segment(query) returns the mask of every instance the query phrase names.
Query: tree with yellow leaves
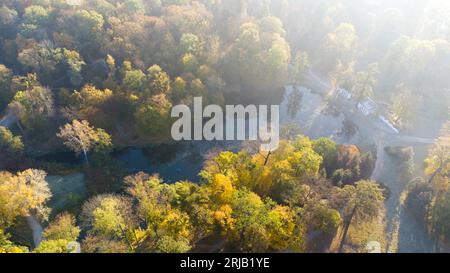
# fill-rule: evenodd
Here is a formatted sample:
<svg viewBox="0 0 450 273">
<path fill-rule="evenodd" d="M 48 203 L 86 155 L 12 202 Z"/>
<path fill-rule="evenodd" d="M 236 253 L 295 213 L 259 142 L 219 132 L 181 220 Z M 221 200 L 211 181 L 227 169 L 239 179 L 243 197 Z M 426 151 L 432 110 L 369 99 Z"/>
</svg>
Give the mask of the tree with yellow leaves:
<svg viewBox="0 0 450 273">
<path fill-rule="evenodd" d="M 90 243 L 93 242 L 97 242 L 99 239 L 112 242 L 116 244 L 123 244 L 127 246 L 128 250 L 132 250 L 133 246 L 130 238 L 131 232 L 136 226 L 136 218 L 133 210 L 132 209 L 131 200 L 123 196 L 110 194 L 105 194 L 94 197 L 87 201 L 83 206 L 82 212 L 80 216 L 81 224 L 82 228 L 87 231 L 88 236 L 85 240 L 85 244 L 87 244 L 89 249 L 91 248 Z"/>
<path fill-rule="evenodd" d="M 210 187 L 213 200 L 216 203 L 222 204 L 226 204 L 230 203 L 233 197 L 235 190 L 231 181 L 228 177 L 222 174 L 216 174 L 210 183 Z"/>
<path fill-rule="evenodd" d="M 430 151 L 429 155 L 425 162 L 427 166 L 426 170 L 426 174 L 430 174 L 429 183 L 437 186 L 439 184 L 438 188 L 444 187 L 446 189 L 450 184 L 449 176 L 450 170 L 450 120 L 443 127 L 440 137 L 438 138 Z"/>
<path fill-rule="evenodd" d="M 134 176 L 127 177 L 125 181 L 128 186 L 127 192 L 138 202 L 138 214 L 140 219 L 142 219 L 145 229 L 138 228 L 132 232 L 137 236 L 131 238 L 138 252 L 161 252 L 176 246 L 178 250 L 188 250 L 191 248 L 190 243 L 193 238 L 193 227 L 189 215 L 176 207 L 176 203 L 177 195 L 175 186 L 166 184 L 156 176 L 151 176 L 141 173 Z M 170 243 L 170 247 L 161 243 L 163 242 Z"/>
<path fill-rule="evenodd" d="M 439 247 L 441 240 L 450 240 L 450 228 L 449 224 L 450 216 L 449 212 L 450 208 L 450 122 L 447 122 L 443 127 L 441 135 L 436 141 L 431 150 L 428 157 L 425 161 L 427 167 L 425 171 L 426 174 L 430 175 L 428 182 L 433 187 L 434 195 L 430 212 L 429 227 L 431 232 L 435 237 L 435 250 L 439 252 Z"/>
<path fill-rule="evenodd" d="M 348 185 L 343 188 L 340 194 L 342 199 L 344 215 L 345 215 L 343 233 L 339 247 L 339 252 L 342 252 L 348 232 L 350 226 L 355 219 L 356 221 L 363 220 L 369 220 L 377 217 L 382 207 L 384 199 L 383 191 L 377 183 L 372 181 L 359 181 L 354 185 Z"/>
<path fill-rule="evenodd" d="M 235 222 L 234 227 L 228 236 L 229 240 L 241 251 L 246 252 L 263 252 L 272 251 L 295 250 L 303 249 L 305 240 L 305 231 L 301 222 L 295 213 L 288 207 L 276 205 L 276 203 L 269 199 L 263 201 L 259 196 L 252 192 L 246 190 L 236 191 L 232 204 L 232 216 Z"/>
<path fill-rule="evenodd" d="M 23 217 L 28 216 L 32 213 L 37 213 L 45 216 L 46 212 L 45 203 L 51 198 L 51 192 L 45 179 L 47 174 L 43 171 L 30 169 L 22 172 L 18 172 L 16 175 L 6 172 L 0 173 L 0 227 L 7 227 L 11 225 L 17 217 L 21 216 Z"/>
<path fill-rule="evenodd" d="M 20 136 L 14 136 L 11 131 L 7 128 L 2 126 L 0 126 L 0 150 L 4 150 L 10 154 L 17 155 L 22 153 L 24 149 L 24 145 Z"/>
<path fill-rule="evenodd" d="M 99 106 L 103 104 L 107 101 L 112 98 L 113 94 L 112 90 L 107 89 L 103 90 L 104 91 L 98 89 L 91 85 L 85 85 L 81 90 L 80 92 L 76 91 L 71 95 L 71 99 L 82 108 L 91 107 L 95 107 Z"/>
<path fill-rule="evenodd" d="M 15 245 L 14 243 L 9 240 L 9 234 L 6 234 L 1 228 L 0 231 L 0 254 L 5 253 L 24 253 L 28 252 L 28 249 L 25 247 Z"/>
<path fill-rule="evenodd" d="M 69 241 L 76 241 L 80 233 L 80 229 L 76 225 L 76 221 L 74 216 L 67 213 L 64 213 L 57 216 L 49 225 L 43 232 L 43 237 L 47 240 L 54 240 L 63 239 Z"/>
</svg>

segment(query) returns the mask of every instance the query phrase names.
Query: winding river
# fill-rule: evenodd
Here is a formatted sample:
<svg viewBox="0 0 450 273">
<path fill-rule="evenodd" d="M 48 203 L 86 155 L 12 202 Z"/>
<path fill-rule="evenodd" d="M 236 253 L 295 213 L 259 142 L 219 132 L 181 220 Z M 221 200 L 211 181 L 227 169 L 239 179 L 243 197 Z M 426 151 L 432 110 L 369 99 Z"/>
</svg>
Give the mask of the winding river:
<svg viewBox="0 0 450 273">
<path fill-rule="evenodd" d="M 226 150 L 236 152 L 242 148 L 242 142 L 238 141 L 188 141 L 178 143 L 157 145 L 144 148 L 132 147 L 114 151 L 112 155 L 128 173 L 133 174 L 141 171 L 152 174 L 158 173 L 163 180 L 168 183 L 174 183 L 178 181 L 199 181 L 198 175 L 201 170 L 206 159 L 213 153 Z M 314 93 L 307 89 L 300 87 L 301 96 L 297 97 L 300 101 L 292 103 L 292 92 L 297 92 L 291 87 L 287 87 L 280 108 L 280 124 L 297 124 L 301 129 L 301 133 L 313 139 L 321 137 L 329 137 L 341 144 L 355 143 L 362 144 L 370 138 L 360 130 L 359 137 L 351 139 L 342 139 L 338 133 L 341 128 L 344 118 L 344 114 L 331 115 L 323 114 L 328 102 L 324 100 L 322 95 Z M 61 193 L 55 190 L 56 199 L 67 199 L 67 196 L 80 189 L 85 180 L 82 174 L 76 174 L 73 180 L 63 177 L 52 177 L 51 188 L 64 188 Z M 71 164 L 82 164 L 81 157 L 76 157 L 71 153 L 59 153 L 45 156 L 38 159 L 42 161 L 66 163 Z M 383 167 L 384 155 L 384 146 L 379 137 L 372 140 L 378 146 L 378 159 L 373 176 L 374 180 L 386 172 Z M 42 227 L 34 217 L 28 217 L 28 223 L 33 232 L 33 240 L 37 247 L 42 239 Z M 374 128 L 359 122 L 361 129 L 365 129 L 373 137 Z M 293 114 L 289 109 L 293 105 L 299 108 Z M 76 181 L 72 183 L 65 183 L 68 181 Z"/>
</svg>

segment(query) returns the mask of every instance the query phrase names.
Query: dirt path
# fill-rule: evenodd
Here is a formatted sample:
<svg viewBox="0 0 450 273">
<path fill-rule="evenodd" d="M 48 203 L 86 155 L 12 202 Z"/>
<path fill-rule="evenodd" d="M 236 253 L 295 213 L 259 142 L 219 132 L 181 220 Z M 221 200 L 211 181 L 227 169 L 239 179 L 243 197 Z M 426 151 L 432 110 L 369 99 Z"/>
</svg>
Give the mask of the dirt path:
<svg viewBox="0 0 450 273">
<path fill-rule="evenodd" d="M 43 239 L 42 235 L 43 229 L 41 225 L 38 221 L 34 216 L 31 215 L 26 218 L 26 219 L 29 226 L 32 231 L 33 239 L 34 244 L 35 248 L 39 247 L 39 246 Z"/>
<path fill-rule="evenodd" d="M 375 142 L 376 140 L 377 152 L 377 159 L 376 163 L 371 179 L 375 181 L 377 181 L 383 168 L 385 160 L 384 161 L 385 155 L 384 146 L 385 139 L 385 135 L 382 133 L 378 133 Z"/>
<path fill-rule="evenodd" d="M 429 253 L 433 251 L 433 244 L 426 231 L 420 223 L 418 223 L 414 217 L 406 211 L 401 203 L 401 197 L 408 181 L 402 181 L 401 174 L 405 171 L 399 166 L 400 165 L 387 155 L 384 149 L 387 142 L 385 136 L 381 135 L 377 141 L 377 161 L 375 170 L 372 179 L 381 183 L 389 188 L 390 196 L 385 202 L 386 216 L 386 228 L 387 240 L 386 252 L 391 253 Z"/>
<path fill-rule="evenodd" d="M 1 119 L 0 122 L 0 126 L 6 127 L 9 128 L 12 124 L 16 123 L 17 119 L 15 115 L 11 112 L 7 112 L 9 113 Z"/>
</svg>

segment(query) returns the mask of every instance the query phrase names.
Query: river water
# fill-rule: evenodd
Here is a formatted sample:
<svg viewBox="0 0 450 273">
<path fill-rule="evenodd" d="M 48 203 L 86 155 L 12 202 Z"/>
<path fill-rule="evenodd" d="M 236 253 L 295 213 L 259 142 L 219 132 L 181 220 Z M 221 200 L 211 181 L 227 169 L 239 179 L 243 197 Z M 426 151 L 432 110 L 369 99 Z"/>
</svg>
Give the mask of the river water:
<svg viewBox="0 0 450 273">
<path fill-rule="evenodd" d="M 218 142 L 196 141 L 189 141 L 172 144 L 166 144 L 145 148 L 130 148 L 114 153 L 114 155 L 125 169 L 131 173 L 144 172 L 151 174 L 158 174 L 166 183 L 173 183 L 179 181 L 191 181 L 195 182 L 199 181 L 198 175 L 202 169 L 205 161 L 210 157 L 220 151 L 238 151 L 241 147 L 241 142 L 235 141 Z"/>
<path fill-rule="evenodd" d="M 165 182 L 172 183 L 179 181 L 187 180 L 195 182 L 199 179 L 198 175 L 201 170 L 206 159 L 220 151 L 229 151 L 238 152 L 242 147 L 243 141 L 186 141 L 170 144 L 164 144 L 143 148 L 138 148 L 134 147 L 114 152 L 113 155 L 123 166 L 127 170 L 131 173 L 136 173 L 142 171 L 151 174 L 158 173 Z M 302 129 L 302 133 L 313 138 L 323 137 L 321 136 L 332 137 L 342 125 L 342 117 L 337 117 L 316 113 L 322 102 L 321 96 L 313 93 L 306 89 L 300 89 L 302 99 L 299 103 L 299 110 L 294 117 L 288 116 L 287 109 L 293 88 L 287 87 L 284 98 L 280 105 L 280 124 L 296 123 Z"/>
<path fill-rule="evenodd" d="M 238 141 L 213 142 L 203 141 L 189 141 L 170 144 L 165 144 L 143 148 L 132 147 L 115 151 L 113 155 L 130 174 L 142 171 L 151 174 L 158 174 L 165 182 L 170 183 L 187 180 L 194 182 L 199 182 L 198 174 L 202 170 L 204 162 L 212 155 L 225 150 L 236 152 L 242 148 L 242 143 Z M 367 138 L 360 131 L 353 139 L 344 139 L 338 135 L 345 117 L 341 114 L 336 115 L 324 114 L 327 103 L 321 95 L 316 94 L 305 88 L 300 88 L 301 95 L 298 102 L 291 102 L 293 92 L 297 92 L 291 87 L 287 87 L 283 100 L 280 105 L 280 120 L 281 126 L 285 124 L 297 124 L 301 133 L 313 139 L 321 137 L 329 137 L 340 144 L 364 144 L 363 140 Z M 422 231 L 418 232 L 414 225 L 404 219 L 406 215 L 402 214 L 399 220 L 398 252 L 429 252 L 428 243 L 422 243 L 423 239 L 428 237 Z M 41 157 L 37 160 L 73 164 L 82 164 L 82 157 L 76 157 L 71 153 L 60 153 Z M 66 189 L 67 183 L 58 183 L 59 179 L 66 179 L 66 177 L 52 177 L 52 188 L 60 184 Z M 78 174 L 73 177 L 75 188 L 84 183 L 84 178 Z M 384 175 L 389 172 L 380 167 L 376 174 Z M 40 230 L 35 228 L 35 241 L 39 238 Z M 289 109 L 293 104 L 299 108 L 293 113 Z M 383 161 L 383 147 L 379 147 L 382 153 L 378 155 L 380 161 Z M 70 189 L 65 191 L 69 194 L 74 192 Z M 374 132 L 370 127 L 369 132 Z M 389 201 L 387 205 L 389 210 Z"/>
<path fill-rule="evenodd" d="M 184 141 L 182 142 L 156 145 L 143 148 L 139 147 L 132 147 L 114 151 L 112 155 L 121 165 L 125 169 L 130 173 L 145 172 L 151 174 L 158 174 L 165 182 L 172 183 L 179 181 L 187 180 L 195 182 L 199 179 L 198 175 L 201 170 L 206 159 L 220 151 L 229 151 L 238 152 L 242 147 L 242 141 Z M 340 128 L 342 124 L 342 116 L 322 115 L 321 110 L 322 99 L 321 96 L 313 93 L 308 89 L 300 88 L 301 98 L 298 102 L 298 110 L 294 116 L 287 114 L 292 92 L 295 92 L 292 87 L 287 87 L 283 100 L 280 105 L 280 120 L 281 126 L 284 124 L 297 124 L 301 130 L 301 133 L 314 139 L 322 136 L 336 138 L 336 133 Z M 62 152 L 42 156 L 36 159 L 39 161 L 48 162 L 55 162 L 76 165 L 83 164 L 83 159 L 81 156 L 77 157 L 72 152 Z"/>
</svg>

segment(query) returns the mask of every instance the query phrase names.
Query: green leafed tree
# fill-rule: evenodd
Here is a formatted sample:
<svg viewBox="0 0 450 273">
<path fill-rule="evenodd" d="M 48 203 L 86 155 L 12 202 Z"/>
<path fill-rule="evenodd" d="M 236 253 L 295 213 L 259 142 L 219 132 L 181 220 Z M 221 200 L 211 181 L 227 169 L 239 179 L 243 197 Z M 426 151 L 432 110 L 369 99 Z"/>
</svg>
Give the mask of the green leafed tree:
<svg viewBox="0 0 450 273">
<path fill-rule="evenodd" d="M 325 72 L 328 73 L 334 71 L 340 62 L 346 66 L 352 61 L 354 57 L 355 49 L 358 38 L 354 25 L 347 23 L 342 23 L 336 27 L 334 31 L 327 34 L 323 42 L 319 51 L 320 55 L 318 58 L 319 67 Z"/>
<path fill-rule="evenodd" d="M 20 246 L 15 245 L 14 243 L 10 241 L 10 235 L 4 232 L 4 230 L 0 229 L 0 254 L 11 253 L 27 253 L 28 251 L 28 249 L 26 247 Z"/>
<path fill-rule="evenodd" d="M 65 240 L 70 242 L 77 240 L 80 234 L 80 229 L 76 225 L 76 221 L 75 217 L 67 213 L 64 213 L 57 216 L 49 225 L 43 232 L 43 237 L 47 240 Z"/>
<path fill-rule="evenodd" d="M 163 94 L 167 94 L 170 90 L 170 79 L 167 73 L 162 70 L 160 66 L 156 65 L 152 65 L 147 71 L 147 78 L 149 93 L 154 95 Z"/>
<path fill-rule="evenodd" d="M 292 63 L 292 72 L 291 70 L 292 75 L 291 76 L 294 81 L 295 85 L 299 85 L 302 77 L 309 68 L 310 66 L 310 62 L 308 54 L 305 52 L 300 52 L 299 50 L 295 56 Z"/>
<path fill-rule="evenodd" d="M 11 83 L 13 76 L 13 75 L 12 71 L 5 66 L 1 64 L 0 65 L 0 108 L 2 108 L 6 106 L 11 100 L 14 96 L 13 92 L 11 89 Z"/>
<path fill-rule="evenodd" d="M 45 128 L 48 124 L 49 118 L 53 115 L 54 109 L 54 102 L 52 93 L 49 89 L 39 86 L 33 86 L 30 90 L 17 92 L 13 100 L 9 105 L 10 110 L 20 119 L 20 123 L 24 125 L 27 131 L 31 131 Z"/>
<path fill-rule="evenodd" d="M 148 102 L 144 102 L 143 104 L 138 107 L 135 113 L 136 124 L 136 128 L 138 132 L 142 137 L 157 136 L 165 135 L 169 133 L 170 120 L 171 120 L 170 114 L 170 110 L 172 105 L 163 93 L 155 96 L 151 97 Z"/>
<path fill-rule="evenodd" d="M 374 93 L 374 89 L 377 82 L 377 77 L 379 73 L 378 66 L 376 63 L 369 65 L 367 70 L 358 72 L 355 77 L 353 81 L 353 86 L 351 90 L 355 98 L 359 101 L 361 101 L 367 98 L 372 96 Z"/>
</svg>

